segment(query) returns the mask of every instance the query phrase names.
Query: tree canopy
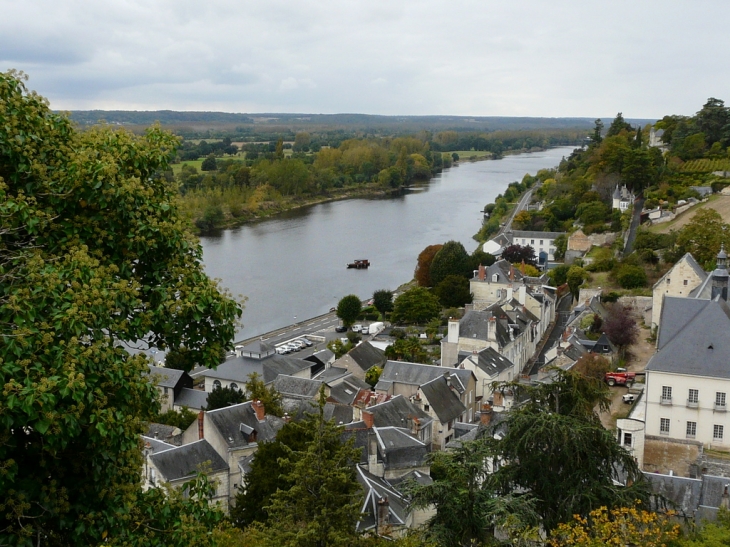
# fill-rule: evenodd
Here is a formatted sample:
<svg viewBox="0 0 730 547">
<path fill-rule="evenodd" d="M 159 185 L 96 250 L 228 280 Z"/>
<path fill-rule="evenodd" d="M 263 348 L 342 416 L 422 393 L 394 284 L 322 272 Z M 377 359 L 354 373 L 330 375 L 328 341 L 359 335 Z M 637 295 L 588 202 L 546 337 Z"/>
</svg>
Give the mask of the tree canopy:
<svg viewBox="0 0 730 547">
<path fill-rule="evenodd" d="M 430 276 L 431 286 L 437 286 L 447 275 L 456 275 L 469 278 L 472 272 L 471 267 L 471 261 L 469 256 L 463 245 L 459 242 L 453 240 L 446 243 L 435 255 L 431 263 L 430 270 Z"/>
<path fill-rule="evenodd" d="M 421 287 L 414 287 L 401 294 L 395 299 L 393 312 L 391 317 L 394 322 L 424 324 L 438 315 L 441 309 L 438 299 L 428 289 Z"/>
<path fill-rule="evenodd" d="M 341 319 L 344 325 L 349 327 L 351 325 L 357 320 L 362 308 L 362 304 L 358 296 L 352 294 L 344 297 L 339 301 L 336 312 L 337 317 Z"/>
<path fill-rule="evenodd" d="M 215 367 L 221 351 L 229 347 L 242 308 L 204 274 L 199 243 L 188 233 L 176 207 L 177 189 L 161 175 L 178 140 L 155 127 L 140 137 L 104 126 L 79 133 L 65 116 L 51 112 L 45 99 L 27 91 L 19 73 L 0 73 L 0 196 L 0 230 L 3 234 L 0 267 L 0 323 L 4 342 L 0 347 L 0 383 L 5 387 L 0 403 L 1 440 L 0 445 L 0 490 L 4 496 L 0 522 L 0 542 L 24 545 L 41 536 L 66 544 L 101 544 L 102 538 L 120 533 L 125 516 L 138 493 L 141 457 L 137 442 L 145 421 L 156 413 L 155 388 L 146 380 L 147 358 L 126 352 L 123 345 L 141 340 L 161 348 L 186 346 L 197 363 Z"/>
<path fill-rule="evenodd" d="M 435 256 L 441 249 L 444 245 L 438 244 L 426 247 L 418 256 L 416 268 L 414 272 L 414 277 L 419 286 L 424 287 L 428 287 L 432 286 L 431 275 L 430 273 L 431 265 Z"/>
<path fill-rule="evenodd" d="M 375 291 L 373 295 L 373 304 L 376 309 L 384 316 L 388 312 L 392 311 L 393 307 L 393 292 L 389 290 L 384 289 L 380 289 Z"/>
</svg>

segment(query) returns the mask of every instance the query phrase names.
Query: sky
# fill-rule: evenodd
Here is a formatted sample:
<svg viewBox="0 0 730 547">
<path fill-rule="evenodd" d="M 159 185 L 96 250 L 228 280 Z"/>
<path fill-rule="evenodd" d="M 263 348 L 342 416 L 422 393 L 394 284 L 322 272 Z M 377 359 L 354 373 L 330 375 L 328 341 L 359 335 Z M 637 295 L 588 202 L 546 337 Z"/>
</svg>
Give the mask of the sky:
<svg viewBox="0 0 730 547">
<path fill-rule="evenodd" d="M 0 71 L 17 68 L 29 75 L 28 87 L 47 97 L 55 110 L 193 110 L 236 112 L 353 113 L 396 115 L 532 116 L 549 117 L 612 117 L 621 110 L 626 118 L 659 118 L 667 114 L 694 115 L 711 96 L 730 102 L 730 0 L 595 1 L 591 0 L 360 0 L 255 0 L 0 0 Z"/>
</svg>

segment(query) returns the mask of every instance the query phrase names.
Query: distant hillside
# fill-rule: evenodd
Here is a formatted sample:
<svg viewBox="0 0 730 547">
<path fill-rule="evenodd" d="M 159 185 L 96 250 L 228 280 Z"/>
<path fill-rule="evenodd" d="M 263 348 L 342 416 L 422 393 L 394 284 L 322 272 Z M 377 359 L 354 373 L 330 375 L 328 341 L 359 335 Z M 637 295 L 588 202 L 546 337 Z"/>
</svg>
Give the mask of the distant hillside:
<svg viewBox="0 0 730 547">
<path fill-rule="evenodd" d="M 107 123 L 134 126 L 147 126 L 158 121 L 164 126 L 190 127 L 198 130 L 228 127 L 275 128 L 328 129 L 339 128 L 371 130 L 414 131 L 426 130 L 433 131 L 451 130 L 472 131 L 558 129 L 574 128 L 579 129 L 593 128 L 594 118 L 491 117 L 445 116 L 385 116 L 358 114 L 308 114 L 268 113 L 248 114 L 217 112 L 147 111 L 111 111 L 93 110 L 89 111 L 71 111 L 71 118 L 81 125 L 93 125 L 102 120 Z M 630 123 L 644 125 L 656 120 L 629 120 Z M 604 118 L 607 123 L 612 117 Z"/>
</svg>

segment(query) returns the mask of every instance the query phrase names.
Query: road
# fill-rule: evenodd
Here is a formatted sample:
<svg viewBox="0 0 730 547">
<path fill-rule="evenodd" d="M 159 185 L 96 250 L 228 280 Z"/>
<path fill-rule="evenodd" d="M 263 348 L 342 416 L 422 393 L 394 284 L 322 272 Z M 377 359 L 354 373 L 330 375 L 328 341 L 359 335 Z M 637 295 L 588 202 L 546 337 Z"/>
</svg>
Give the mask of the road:
<svg viewBox="0 0 730 547">
<path fill-rule="evenodd" d="M 544 345 L 529 373 L 531 375 L 537 374 L 539 370 L 545 363 L 545 353 L 554 346 L 563 333 L 568 321 L 573 301 L 570 295 L 565 295 L 558 303 L 556 313 L 556 319 L 552 330 L 548 336 L 548 340 Z"/>
<path fill-rule="evenodd" d="M 643 208 L 645 200 L 643 197 L 635 202 L 633 213 L 632 220 L 624 249 L 624 256 L 628 256 L 633 251 L 633 247 L 637 232 L 640 222 L 641 212 Z"/>
<path fill-rule="evenodd" d="M 512 229 L 511 227 L 513 220 L 517 213 L 527 208 L 528 205 L 535 187 L 533 187 L 525 192 L 516 206 L 511 215 L 509 219 L 505 224 L 503 228 L 497 233 L 501 233 Z"/>
</svg>

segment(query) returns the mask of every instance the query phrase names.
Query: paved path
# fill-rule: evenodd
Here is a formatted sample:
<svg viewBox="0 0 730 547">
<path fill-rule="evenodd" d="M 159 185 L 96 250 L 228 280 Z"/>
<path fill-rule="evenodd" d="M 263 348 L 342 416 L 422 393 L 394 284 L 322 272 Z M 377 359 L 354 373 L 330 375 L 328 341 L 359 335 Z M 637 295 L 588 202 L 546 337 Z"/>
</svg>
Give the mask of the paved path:
<svg viewBox="0 0 730 547">
<path fill-rule="evenodd" d="M 517 213 L 525 209 L 528 205 L 530 201 L 533 192 L 536 187 L 533 187 L 525 192 L 516 206 L 511 215 L 509 219 L 497 234 L 497 235 L 505 231 L 511 230 L 511 227 L 513 220 Z"/>
<path fill-rule="evenodd" d="M 643 197 L 635 202 L 632 219 L 627 239 L 625 243 L 624 252 L 624 256 L 628 256 L 633 251 L 633 247 L 640 221 L 641 212 L 643 208 L 645 200 Z"/>
<path fill-rule="evenodd" d="M 543 344 L 530 370 L 527 374 L 533 375 L 537 374 L 539 370 L 545 363 L 545 353 L 553 347 L 562 335 L 566 327 L 573 301 L 570 292 L 561 298 L 557 305 L 556 314 L 556 318 L 552 329 L 547 336 L 547 340 Z"/>
</svg>

